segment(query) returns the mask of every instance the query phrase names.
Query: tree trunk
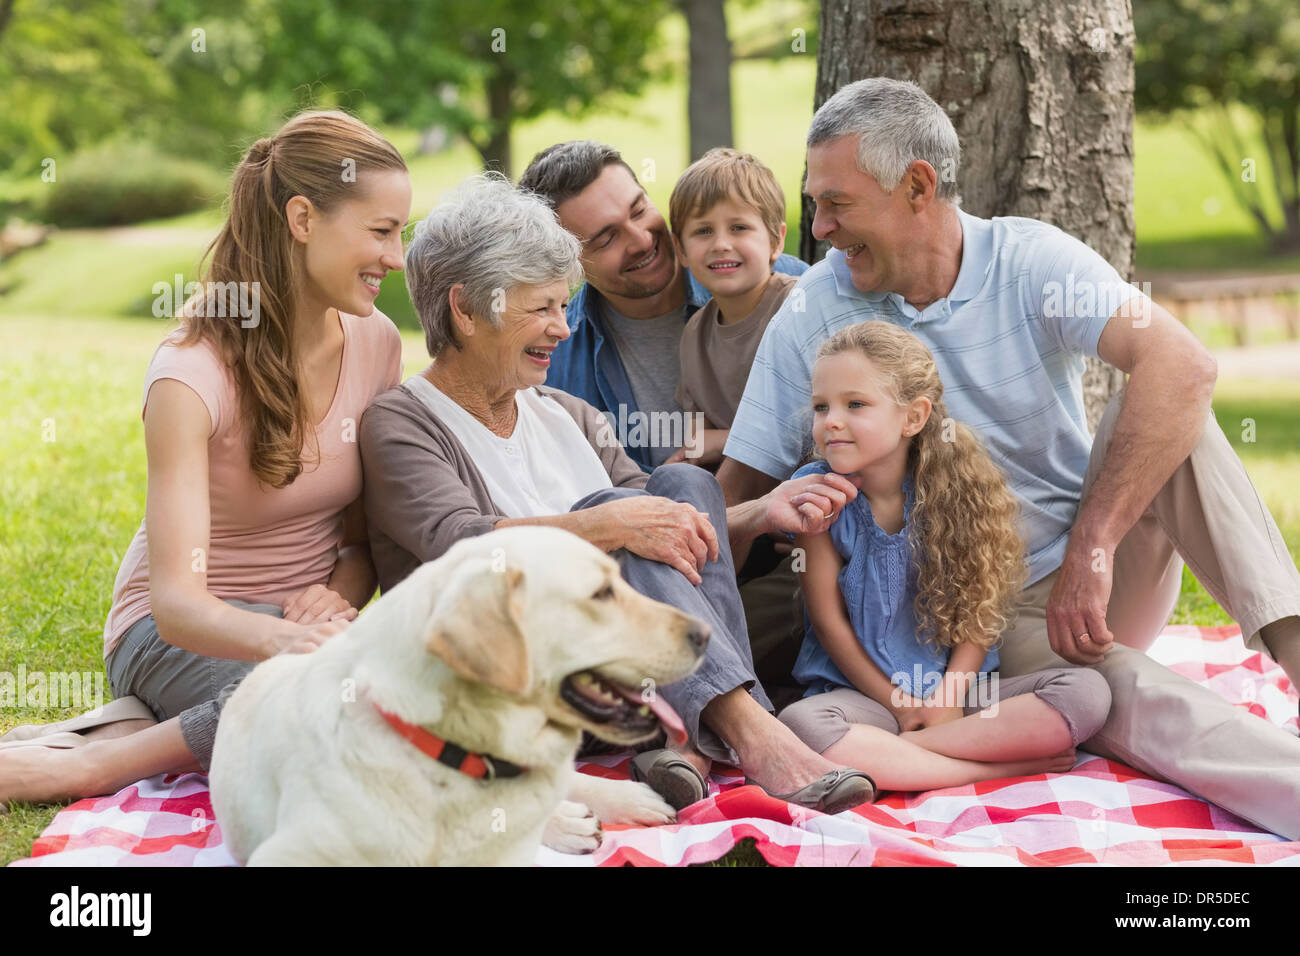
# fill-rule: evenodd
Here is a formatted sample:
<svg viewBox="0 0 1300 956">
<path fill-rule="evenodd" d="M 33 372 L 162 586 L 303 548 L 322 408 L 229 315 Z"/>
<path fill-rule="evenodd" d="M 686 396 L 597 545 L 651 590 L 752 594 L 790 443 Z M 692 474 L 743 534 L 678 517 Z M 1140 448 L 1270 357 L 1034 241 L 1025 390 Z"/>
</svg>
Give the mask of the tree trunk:
<svg viewBox="0 0 1300 956">
<path fill-rule="evenodd" d="M 731 146 L 733 142 L 730 72 L 731 54 L 723 0 L 682 0 L 681 5 L 687 21 L 689 33 L 689 88 L 688 99 L 690 158 L 692 163 L 710 149 L 719 146 Z"/>
<path fill-rule="evenodd" d="M 487 81 L 487 94 L 490 128 L 486 144 L 474 143 L 482 158 L 484 170 L 497 170 L 510 178 L 512 169 L 511 139 L 510 135 L 512 118 L 511 101 L 515 81 L 513 75 L 504 70 L 497 70 Z"/>
<path fill-rule="evenodd" d="M 821 0 L 816 107 L 846 83 L 873 75 L 915 81 L 949 112 L 963 146 L 958 182 L 962 208 L 980 217 L 1021 216 L 1047 221 L 1086 242 L 1128 279 L 1134 259 L 1133 146 L 1134 34 L 1129 0 L 1076 0 L 1068 5 L 1027 0 Z M 1090 427 L 1094 429 L 1107 399 L 1124 384 L 1122 372 L 1090 359 L 1083 386 Z M 824 255 L 825 247 L 811 239 L 812 205 L 804 199 L 801 251 L 807 260 Z"/>
</svg>

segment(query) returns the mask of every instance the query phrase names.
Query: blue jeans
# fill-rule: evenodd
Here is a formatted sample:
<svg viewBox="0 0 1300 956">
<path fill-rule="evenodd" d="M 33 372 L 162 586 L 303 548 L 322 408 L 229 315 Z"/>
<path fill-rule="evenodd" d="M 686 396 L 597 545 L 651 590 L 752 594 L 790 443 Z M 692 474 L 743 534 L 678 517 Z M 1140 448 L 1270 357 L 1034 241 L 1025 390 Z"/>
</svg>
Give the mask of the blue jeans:
<svg viewBox="0 0 1300 956">
<path fill-rule="evenodd" d="M 621 550 L 613 553 L 625 580 L 640 593 L 708 622 L 712 633 L 703 661 L 693 674 L 660 690 L 665 700 L 680 714 L 694 746 L 707 757 L 736 765 L 739 759 L 729 745 L 700 721 L 700 712 L 714 699 L 741 686 L 769 713 L 774 708 L 756 677 L 746 622 L 727 536 L 726 508 L 722 490 L 712 474 L 696 465 L 686 464 L 659 465 L 653 472 L 644 490 L 613 488 L 595 492 L 579 500 L 570 510 L 581 510 L 617 500 L 644 495 L 663 497 L 689 504 L 707 514 L 719 540 L 719 560 L 705 563 L 701 586 L 695 587 L 680 571 L 668 565 Z"/>
</svg>

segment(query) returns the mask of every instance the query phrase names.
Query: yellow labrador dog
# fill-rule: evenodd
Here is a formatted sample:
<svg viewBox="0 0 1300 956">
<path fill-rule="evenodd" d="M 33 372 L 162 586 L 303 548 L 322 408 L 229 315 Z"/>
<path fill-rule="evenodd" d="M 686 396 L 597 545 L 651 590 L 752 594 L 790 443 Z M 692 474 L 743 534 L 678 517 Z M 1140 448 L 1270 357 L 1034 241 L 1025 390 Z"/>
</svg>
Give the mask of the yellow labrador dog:
<svg viewBox="0 0 1300 956">
<path fill-rule="evenodd" d="M 577 774 L 572 763 L 584 729 L 608 741 L 632 745 L 663 729 L 676 741 L 686 738 L 680 719 L 654 690 L 684 677 L 697 666 L 709 637 L 706 623 L 639 594 L 623 581 L 615 561 L 575 535 L 553 528 L 520 526 L 460 542 L 439 560 L 424 564 L 314 654 L 278 656 L 255 667 L 230 699 L 220 721 L 210 773 L 213 806 L 227 846 L 238 861 L 256 865 L 396 864 L 529 865 L 544 837 L 548 845 L 573 853 L 596 848 L 600 822 L 671 822 L 674 811 L 645 785 Z"/>
</svg>

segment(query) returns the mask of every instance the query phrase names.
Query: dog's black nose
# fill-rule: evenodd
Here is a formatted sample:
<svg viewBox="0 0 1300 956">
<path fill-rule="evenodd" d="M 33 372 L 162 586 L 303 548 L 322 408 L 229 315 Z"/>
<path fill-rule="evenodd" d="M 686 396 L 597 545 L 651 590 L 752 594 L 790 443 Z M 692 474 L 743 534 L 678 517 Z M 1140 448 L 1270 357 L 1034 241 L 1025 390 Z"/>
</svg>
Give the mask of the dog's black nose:
<svg viewBox="0 0 1300 956">
<path fill-rule="evenodd" d="M 696 620 L 687 633 L 686 638 L 698 655 L 703 655 L 711 635 L 711 628 L 706 622 Z"/>
</svg>

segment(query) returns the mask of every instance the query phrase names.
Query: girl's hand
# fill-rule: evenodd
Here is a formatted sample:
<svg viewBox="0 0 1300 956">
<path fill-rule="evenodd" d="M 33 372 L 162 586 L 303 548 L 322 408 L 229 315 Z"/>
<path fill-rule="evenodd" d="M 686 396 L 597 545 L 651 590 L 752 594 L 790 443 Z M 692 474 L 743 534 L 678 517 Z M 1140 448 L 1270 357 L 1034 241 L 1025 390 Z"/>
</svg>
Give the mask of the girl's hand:
<svg viewBox="0 0 1300 956">
<path fill-rule="evenodd" d="M 291 653 L 300 654 L 313 652 L 329 639 L 346 630 L 349 621 L 337 618 L 310 625 L 293 625 L 294 630 L 286 633 L 284 641 L 278 653 Z"/>
<path fill-rule="evenodd" d="M 852 480 L 833 473 L 821 475 L 808 475 L 784 482 L 762 499 L 765 511 L 767 531 L 777 531 L 809 536 L 824 533 L 838 516 L 840 511 L 859 494 L 856 483 L 861 481 L 856 475 Z"/>
<path fill-rule="evenodd" d="M 316 584 L 290 596 L 283 605 L 284 621 L 306 625 L 311 625 L 338 619 L 346 622 L 355 619 L 359 612 L 344 598 L 336 592 L 323 585 Z"/>
<path fill-rule="evenodd" d="M 934 726 L 963 718 L 965 714 L 964 708 L 960 706 L 939 706 L 930 704 L 922 708 L 924 712 L 923 719 L 923 726 L 927 727 Z"/>
<path fill-rule="evenodd" d="M 899 724 L 900 733 L 922 729 L 926 724 L 926 711 L 934 709 L 926 706 L 922 700 L 904 692 L 901 688 L 895 687 L 891 695 L 888 708 Z"/>
</svg>

